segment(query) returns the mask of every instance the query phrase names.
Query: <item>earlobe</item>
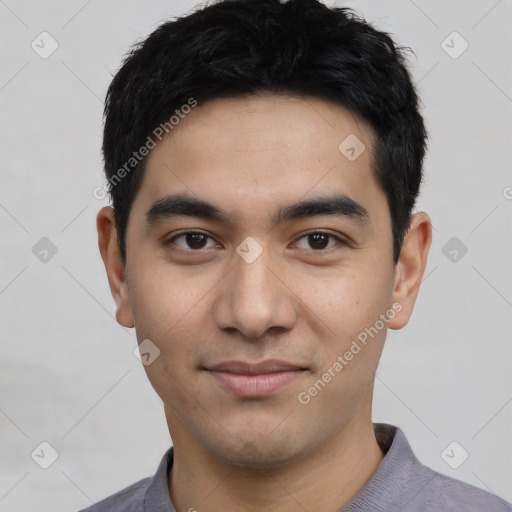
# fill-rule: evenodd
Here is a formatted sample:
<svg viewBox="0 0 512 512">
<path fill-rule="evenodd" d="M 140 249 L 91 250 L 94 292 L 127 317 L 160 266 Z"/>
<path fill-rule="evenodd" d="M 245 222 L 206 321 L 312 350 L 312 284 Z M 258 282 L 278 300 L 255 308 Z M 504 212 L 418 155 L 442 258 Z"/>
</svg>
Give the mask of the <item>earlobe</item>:
<svg viewBox="0 0 512 512">
<path fill-rule="evenodd" d="M 401 306 L 399 311 L 389 325 L 390 329 L 400 329 L 406 325 L 412 313 L 426 265 L 428 253 L 430 247 L 432 235 L 432 227 L 430 218 L 426 213 L 422 212 L 413 215 L 409 229 L 405 235 L 398 261 L 395 267 L 395 277 L 393 293 L 393 301 Z"/>
<path fill-rule="evenodd" d="M 116 305 L 116 321 L 125 327 L 134 327 L 134 320 L 130 302 L 128 286 L 126 279 L 125 266 L 122 260 L 117 239 L 117 233 L 113 208 L 108 206 L 103 208 L 98 212 L 96 221 L 98 234 L 98 244 L 101 256 L 105 265 L 110 289 Z"/>
</svg>

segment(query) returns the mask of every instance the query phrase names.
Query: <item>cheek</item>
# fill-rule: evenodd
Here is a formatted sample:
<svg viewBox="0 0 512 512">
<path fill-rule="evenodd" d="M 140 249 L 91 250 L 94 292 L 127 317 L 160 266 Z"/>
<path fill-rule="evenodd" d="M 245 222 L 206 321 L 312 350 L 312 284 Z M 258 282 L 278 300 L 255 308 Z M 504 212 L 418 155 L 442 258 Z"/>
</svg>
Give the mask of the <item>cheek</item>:
<svg viewBox="0 0 512 512">
<path fill-rule="evenodd" d="M 153 333 L 160 336 L 166 333 L 170 334 L 190 322 L 190 316 L 201 301 L 205 294 L 205 289 L 209 289 L 209 283 L 197 278 L 192 279 L 180 272 L 179 268 L 172 268 L 166 265 L 148 264 L 135 273 L 130 280 L 129 294 L 135 319 L 137 333 Z"/>
<path fill-rule="evenodd" d="M 173 280 L 156 272 L 145 279 L 133 280 L 133 288 L 136 292 L 131 298 L 138 343 L 148 338 L 158 348 L 159 354 L 151 364 L 144 365 L 144 369 L 151 384 L 164 403 L 184 406 L 189 402 L 191 389 L 187 391 L 183 383 L 189 381 L 200 342 L 198 335 L 201 331 L 201 319 L 204 315 L 205 300 L 201 301 L 202 294 L 173 276 Z"/>
<path fill-rule="evenodd" d="M 199 286 L 197 280 L 193 283 L 173 273 L 154 270 L 131 280 L 130 296 L 138 342 L 148 339 L 159 349 L 161 355 L 150 365 L 144 367 L 157 392 L 177 385 L 173 378 L 179 382 L 185 372 L 190 371 L 197 358 L 198 345 L 202 341 L 197 337 L 203 333 L 205 309 L 208 305 L 208 298 L 205 294 L 205 288 Z"/>
<path fill-rule="evenodd" d="M 392 280 L 377 269 L 366 269 L 350 269 L 330 270 L 329 275 L 319 280 L 317 276 L 311 278 L 302 276 L 294 286 L 294 290 L 301 299 L 300 303 L 304 305 L 304 314 L 309 314 L 308 310 L 313 312 L 329 333 L 328 339 L 332 337 L 345 339 L 356 335 L 363 329 L 371 325 L 389 308 L 392 297 Z"/>
<path fill-rule="evenodd" d="M 318 333 L 318 350 L 321 355 L 320 362 L 309 382 L 310 388 L 302 390 L 306 393 L 305 399 L 311 399 L 319 413 L 329 415 L 329 404 L 338 404 L 335 408 L 338 414 L 341 408 L 346 411 L 362 400 L 372 385 L 374 376 L 383 347 L 388 324 L 379 318 L 390 309 L 392 301 L 392 288 L 389 277 L 385 273 L 361 268 L 337 273 L 338 279 L 331 278 L 321 286 L 309 287 L 305 281 L 301 292 L 309 299 L 308 305 L 322 321 L 323 331 Z"/>
</svg>

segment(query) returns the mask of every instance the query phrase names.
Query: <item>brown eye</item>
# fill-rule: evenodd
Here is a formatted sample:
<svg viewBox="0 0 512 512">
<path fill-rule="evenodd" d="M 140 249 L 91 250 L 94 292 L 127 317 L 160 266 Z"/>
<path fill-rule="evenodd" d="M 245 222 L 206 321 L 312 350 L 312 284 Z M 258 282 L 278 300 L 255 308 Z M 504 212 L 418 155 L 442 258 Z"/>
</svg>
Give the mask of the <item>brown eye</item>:
<svg viewBox="0 0 512 512">
<path fill-rule="evenodd" d="M 343 244 L 343 240 L 329 233 L 323 232 L 315 232 L 304 235 L 300 240 L 307 239 L 307 243 L 310 247 L 301 247 L 308 249 L 310 248 L 316 251 L 322 251 L 328 248 L 330 248 L 337 244 L 329 245 L 329 239 L 336 241 Z"/>
<path fill-rule="evenodd" d="M 327 235 L 323 233 L 318 233 L 314 234 L 308 235 L 308 241 L 313 249 L 325 249 L 326 244 L 328 244 L 329 239 L 329 235 Z"/>
<path fill-rule="evenodd" d="M 182 249 L 187 250 L 198 251 L 207 248 L 205 245 L 207 241 L 210 237 L 204 233 L 191 231 L 181 233 L 173 237 L 166 242 L 166 245 L 175 244 Z M 181 245 L 175 242 L 180 239 L 184 239 L 184 245 Z"/>
</svg>

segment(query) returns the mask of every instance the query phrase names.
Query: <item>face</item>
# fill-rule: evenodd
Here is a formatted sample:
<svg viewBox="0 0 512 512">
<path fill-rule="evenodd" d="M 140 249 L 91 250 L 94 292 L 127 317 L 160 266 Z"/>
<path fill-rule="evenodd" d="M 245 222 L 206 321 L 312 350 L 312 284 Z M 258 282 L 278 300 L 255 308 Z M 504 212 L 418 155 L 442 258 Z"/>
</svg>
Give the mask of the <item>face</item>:
<svg viewBox="0 0 512 512">
<path fill-rule="evenodd" d="M 139 343 L 146 339 L 158 356 L 145 369 L 152 385 L 163 401 L 173 442 L 184 431 L 211 454 L 226 462 L 255 467 L 275 467 L 300 459 L 333 442 L 345 430 L 370 421 L 373 381 L 387 329 L 403 326 L 412 306 L 399 292 L 405 274 L 393 263 L 391 222 L 386 197 L 372 173 L 373 131 L 345 108 L 320 99 L 278 96 L 256 96 L 244 99 L 219 99 L 198 106 L 150 152 L 142 185 L 132 206 L 126 236 L 127 258 L 121 285 L 113 292 L 118 304 L 117 318 L 123 325 L 135 327 Z M 211 203 L 202 207 L 188 205 L 187 199 Z"/>
</svg>

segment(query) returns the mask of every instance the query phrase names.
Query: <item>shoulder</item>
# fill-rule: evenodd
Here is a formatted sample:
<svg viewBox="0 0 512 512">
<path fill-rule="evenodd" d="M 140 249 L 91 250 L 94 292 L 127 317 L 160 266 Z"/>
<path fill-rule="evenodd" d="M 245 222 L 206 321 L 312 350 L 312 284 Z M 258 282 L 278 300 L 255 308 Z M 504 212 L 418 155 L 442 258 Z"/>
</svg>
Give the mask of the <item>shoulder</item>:
<svg viewBox="0 0 512 512">
<path fill-rule="evenodd" d="M 404 433 L 400 428 L 386 424 L 374 424 L 377 439 L 385 456 L 379 468 L 363 490 L 346 512 L 355 512 L 361 510 L 398 510 L 406 512 L 512 512 L 512 505 L 501 498 L 487 491 L 437 471 L 421 463 L 415 455 Z M 375 508 L 365 507 L 370 502 Z"/>
<path fill-rule="evenodd" d="M 114 494 L 86 508 L 79 511 L 80 512 L 97 512 L 100 510 L 107 510 L 110 512 L 142 512 L 144 509 L 144 502 L 147 489 L 152 481 L 152 477 L 151 476 L 134 483 Z"/>
<path fill-rule="evenodd" d="M 437 472 L 430 469 L 432 476 L 432 486 L 430 490 L 429 509 L 440 511 L 489 512 L 512 512 L 512 505 L 501 498 L 491 493 L 467 483 Z"/>
</svg>

